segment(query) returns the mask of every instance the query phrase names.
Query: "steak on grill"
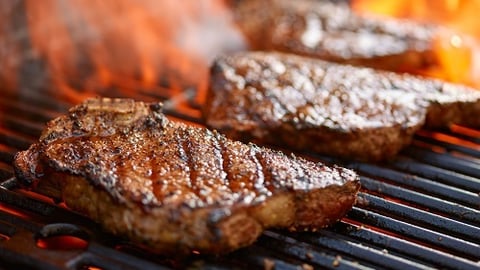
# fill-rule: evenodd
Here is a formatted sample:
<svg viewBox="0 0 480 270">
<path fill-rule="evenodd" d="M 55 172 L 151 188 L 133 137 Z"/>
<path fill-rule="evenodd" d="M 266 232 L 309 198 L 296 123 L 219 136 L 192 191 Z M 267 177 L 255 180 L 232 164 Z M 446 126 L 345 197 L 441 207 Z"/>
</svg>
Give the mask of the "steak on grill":
<svg viewBox="0 0 480 270">
<path fill-rule="evenodd" d="M 366 66 L 394 71 L 417 72 L 431 66 L 438 64 L 433 49 L 435 39 L 441 36 L 447 35 L 447 30 L 436 25 L 395 18 L 366 16 L 353 12 L 347 3 L 339 1 L 332 3 L 331 1 L 303 0 L 292 1 L 288 0 L 247 0 L 234 2 L 233 8 L 236 22 L 248 40 L 252 49 L 259 50 L 274 50 L 316 57 L 330 61 Z"/>
<path fill-rule="evenodd" d="M 49 122 L 38 142 L 16 156 L 14 162 L 16 176 L 26 186 L 38 192 L 64 201 L 68 207 L 84 214 L 102 225 L 109 232 L 127 237 L 137 243 L 161 252 L 188 252 L 194 250 L 209 253 L 220 253 L 230 251 L 252 243 L 266 227 L 282 227 L 294 230 L 314 230 L 328 225 L 341 218 L 354 204 L 359 186 L 358 176 L 350 170 L 336 166 L 328 166 L 253 145 L 230 140 L 216 132 L 168 120 L 162 113 L 160 104 L 147 104 L 126 99 L 104 99 L 89 100 L 72 108 L 67 114 Z"/>
<path fill-rule="evenodd" d="M 280 145 L 287 145 L 293 148 L 311 150 L 327 155 L 350 159 L 377 161 L 391 158 L 410 142 L 414 133 L 425 124 L 429 127 L 445 127 L 453 123 L 480 127 L 480 92 L 473 89 L 436 80 L 426 79 L 409 75 L 331 63 L 322 60 L 280 53 L 245 52 L 220 57 L 215 61 L 211 70 L 211 82 L 203 111 L 208 126 L 219 130 L 231 138 Z"/>
</svg>

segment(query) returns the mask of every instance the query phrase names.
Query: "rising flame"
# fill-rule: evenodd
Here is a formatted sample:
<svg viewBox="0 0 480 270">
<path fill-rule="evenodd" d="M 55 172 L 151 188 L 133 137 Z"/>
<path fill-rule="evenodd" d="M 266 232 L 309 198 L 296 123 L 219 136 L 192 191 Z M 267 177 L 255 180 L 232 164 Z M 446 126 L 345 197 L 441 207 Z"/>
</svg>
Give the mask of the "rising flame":
<svg viewBox="0 0 480 270">
<path fill-rule="evenodd" d="M 202 0 L 188 1 L 166 0 L 106 0 L 100 1 L 78 0 L 25 0 L 21 1 L 0 1 L 0 91 L 13 89 L 17 91 L 48 88 L 78 102 L 87 95 L 108 95 L 110 89 L 132 92 L 132 90 L 153 91 L 178 90 L 189 88 L 205 88 L 207 84 L 208 68 L 212 59 L 221 52 L 242 49 L 244 45 L 241 35 L 235 27 L 225 0 Z M 442 23 L 459 31 L 480 38 L 480 28 L 476 27 L 476 11 L 480 9 L 480 0 L 444 0 L 434 2 L 426 0 L 352 0 L 354 8 L 360 12 L 370 12 Z M 435 47 L 440 65 L 424 71 L 425 74 L 456 82 L 461 82 L 480 87 L 480 56 L 479 41 L 459 35 L 439 36 Z"/>
<path fill-rule="evenodd" d="M 209 63 L 217 54 L 227 50 L 235 50 L 243 47 L 243 41 L 240 34 L 234 27 L 226 4 L 220 0 L 183 1 L 171 0 L 105 0 L 99 1 L 77 0 L 66 1 L 56 0 L 26 0 L 24 1 L 1 1 L 0 6 L 0 17 L 0 40 L 8 40 L 8 43 L 0 44 L 0 64 L 9 71 L 0 72 L 0 83 L 4 86 L 22 88 L 19 82 L 31 81 L 61 89 L 62 94 L 76 100 L 92 94 L 108 94 L 108 89 L 124 89 L 128 91 L 141 89 L 155 91 L 163 87 L 181 89 L 192 87 L 205 87 Z"/>
<path fill-rule="evenodd" d="M 424 71 L 425 75 L 441 78 L 449 81 L 468 84 L 476 87 L 480 87 L 480 29 L 478 26 L 479 21 L 480 0 L 441 0 L 437 1 L 421 0 L 353 0 L 352 5 L 353 9 L 361 13 L 371 13 L 402 18 L 408 18 L 426 22 L 433 22 L 447 27 L 454 30 L 457 34 L 449 33 L 436 39 L 434 49 L 439 65 Z"/>
</svg>

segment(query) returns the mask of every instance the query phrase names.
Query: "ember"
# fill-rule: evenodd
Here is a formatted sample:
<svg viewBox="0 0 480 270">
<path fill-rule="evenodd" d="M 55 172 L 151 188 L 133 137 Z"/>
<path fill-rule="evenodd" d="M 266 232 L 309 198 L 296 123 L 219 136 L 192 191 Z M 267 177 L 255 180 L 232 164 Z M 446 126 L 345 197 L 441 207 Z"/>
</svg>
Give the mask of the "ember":
<svg viewBox="0 0 480 270">
<path fill-rule="evenodd" d="M 37 239 L 36 244 L 39 248 L 57 250 L 65 250 L 82 249 L 86 249 L 89 243 L 84 240 L 77 237 L 66 235 L 68 236 L 56 236 L 45 238 L 41 238 Z"/>
</svg>

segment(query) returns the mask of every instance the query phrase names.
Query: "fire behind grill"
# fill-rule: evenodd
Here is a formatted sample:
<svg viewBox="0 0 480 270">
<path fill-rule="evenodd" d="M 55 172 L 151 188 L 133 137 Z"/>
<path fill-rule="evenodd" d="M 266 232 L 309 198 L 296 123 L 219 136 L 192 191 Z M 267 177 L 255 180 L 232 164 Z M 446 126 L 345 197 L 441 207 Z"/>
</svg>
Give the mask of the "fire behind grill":
<svg viewBox="0 0 480 270">
<path fill-rule="evenodd" d="M 395 161 L 386 164 L 352 163 L 341 164 L 352 168 L 361 174 L 362 190 L 357 204 L 345 218 L 330 228 L 313 233 L 294 233 L 278 230 L 269 230 L 253 245 L 222 257 L 193 254 L 186 258 L 166 258 L 103 232 L 96 224 L 45 197 L 19 189 L 16 185 L 11 162 L 15 153 L 26 148 L 37 139 L 46 121 L 64 112 L 74 104 L 38 90 L 22 97 L 21 92 L 14 94 L 6 94 L 0 100 L 0 246 L 0 269 L 14 267 L 41 269 L 165 269 L 176 268 L 209 269 L 266 269 L 270 266 L 282 269 L 479 269 L 480 262 L 480 131 L 455 126 L 448 130 L 419 132 L 414 141 Z M 138 91 L 126 93 L 111 93 L 112 96 L 127 96 L 146 101 L 155 100 L 164 100 L 167 116 L 181 121 L 202 124 L 199 105 L 195 103 L 194 91 L 175 92 L 167 89 L 154 94 Z M 311 159 L 332 162 L 329 158 L 305 153 L 297 153 Z M 57 243 L 61 248 L 55 246 L 55 236 L 61 236 Z"/>
</svg>

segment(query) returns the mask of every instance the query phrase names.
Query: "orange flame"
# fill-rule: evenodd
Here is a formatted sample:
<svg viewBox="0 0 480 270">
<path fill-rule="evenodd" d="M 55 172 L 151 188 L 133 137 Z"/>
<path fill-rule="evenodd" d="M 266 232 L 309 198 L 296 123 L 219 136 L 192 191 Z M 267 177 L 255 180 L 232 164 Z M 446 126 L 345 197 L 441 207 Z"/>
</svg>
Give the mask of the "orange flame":
<svg viewBox="0 0 480 270">
<path fill-rule="evenodd" d="M 91 95 L 109 95 L 109 89 L 116 89 L 115 95 L 124 91 L 132 95 L 132 90 L 152 91 L 177 91 L 191 87 L 201 89 L 206 88 L 210 61 L 218 54 L 227 50 L 244 49 L 244 43 L 241 35 L 235 27 L 225 0 L 178 1 L 174 0 L 109 0 L 99 1 L 77 0 L 66 1 L 52 0 L 26 0 L 22 1 L 0 1 L 0 80 L 0 90 L 22 88 L 24 83 L 29 88 L 52 88 L 66 98 L 76 101 Z M 476 27 L 476 11 L 480 9 L 480 0 L 446 0 L 438 1 L 418 0 L 351 0 L 355 10 L 438 22 L 480 39 L 480 28 Z M 438 36 L 435 48 L 439 65 L 422 72 L 423 74 L 480 87 L 480 41 L 459 35 Z"/>
<path fill-rule="evenodd" d="M 361 13 L 371 13 L 397 17 L 402 18 L 408 18 L 426 22 L 431 22 L 446 26 L 459 34 L 448 33 L 444 36 L 438 36 L 433 49 L 438 59 L 439 65 L 423 72 L 426 75 L 441 78 L 449 81 L 468 84 L 476 87 L 480 87 L 480 47 L 480 29 L 478 26 L 478 10 L 480 10 L 480 0 L 442 0 L 438 1 L 420 0 L 352 0 L 352 7 L 357 11 Z"/>
<path fill-rule="evenodd" d="M 74 99 L 79 99 L 85 95 L 102 94 L 108 95 L 108 89 L 132 90 L 145 89 L 152 91 L 168 88 L 205 87 L 209 63 L 214 56 L 223 51 L 243 48 L 243 41 L 240 34 L 233 25 L 228 8 L 222 0 L 181 1 L 171 0 L 112 0 L 98 1 L 76 0 L 69 1 L 47 0 L 42 1 L 26 0 L 22 4 L 12 7 L 7 17 L 0 18 L 0 39 L 10 38 L 20 31 L 25 33 L 20 42 L 24 45 L 19 52 L 17 43 L 3 48 L 0 44 L 0 57 L 3 49 L 10 55 L 9 74 L 0 71 L 0 82 L 6 81 L 15 86 L 19 80 L 19 70 L 27 68 L 29 62 L 20 59 L 26 55 L 48 74 L 48 86 L 52 85 L 61 89 L 62 94 Z M 26 14 L 16 20 L 24 23 L 23 29 L 11 29 L 5 27 L 17 16 L 20 10 Z M 9 7 L 13 5 L 2 3 L 0 7 Z"/>
</svg>

